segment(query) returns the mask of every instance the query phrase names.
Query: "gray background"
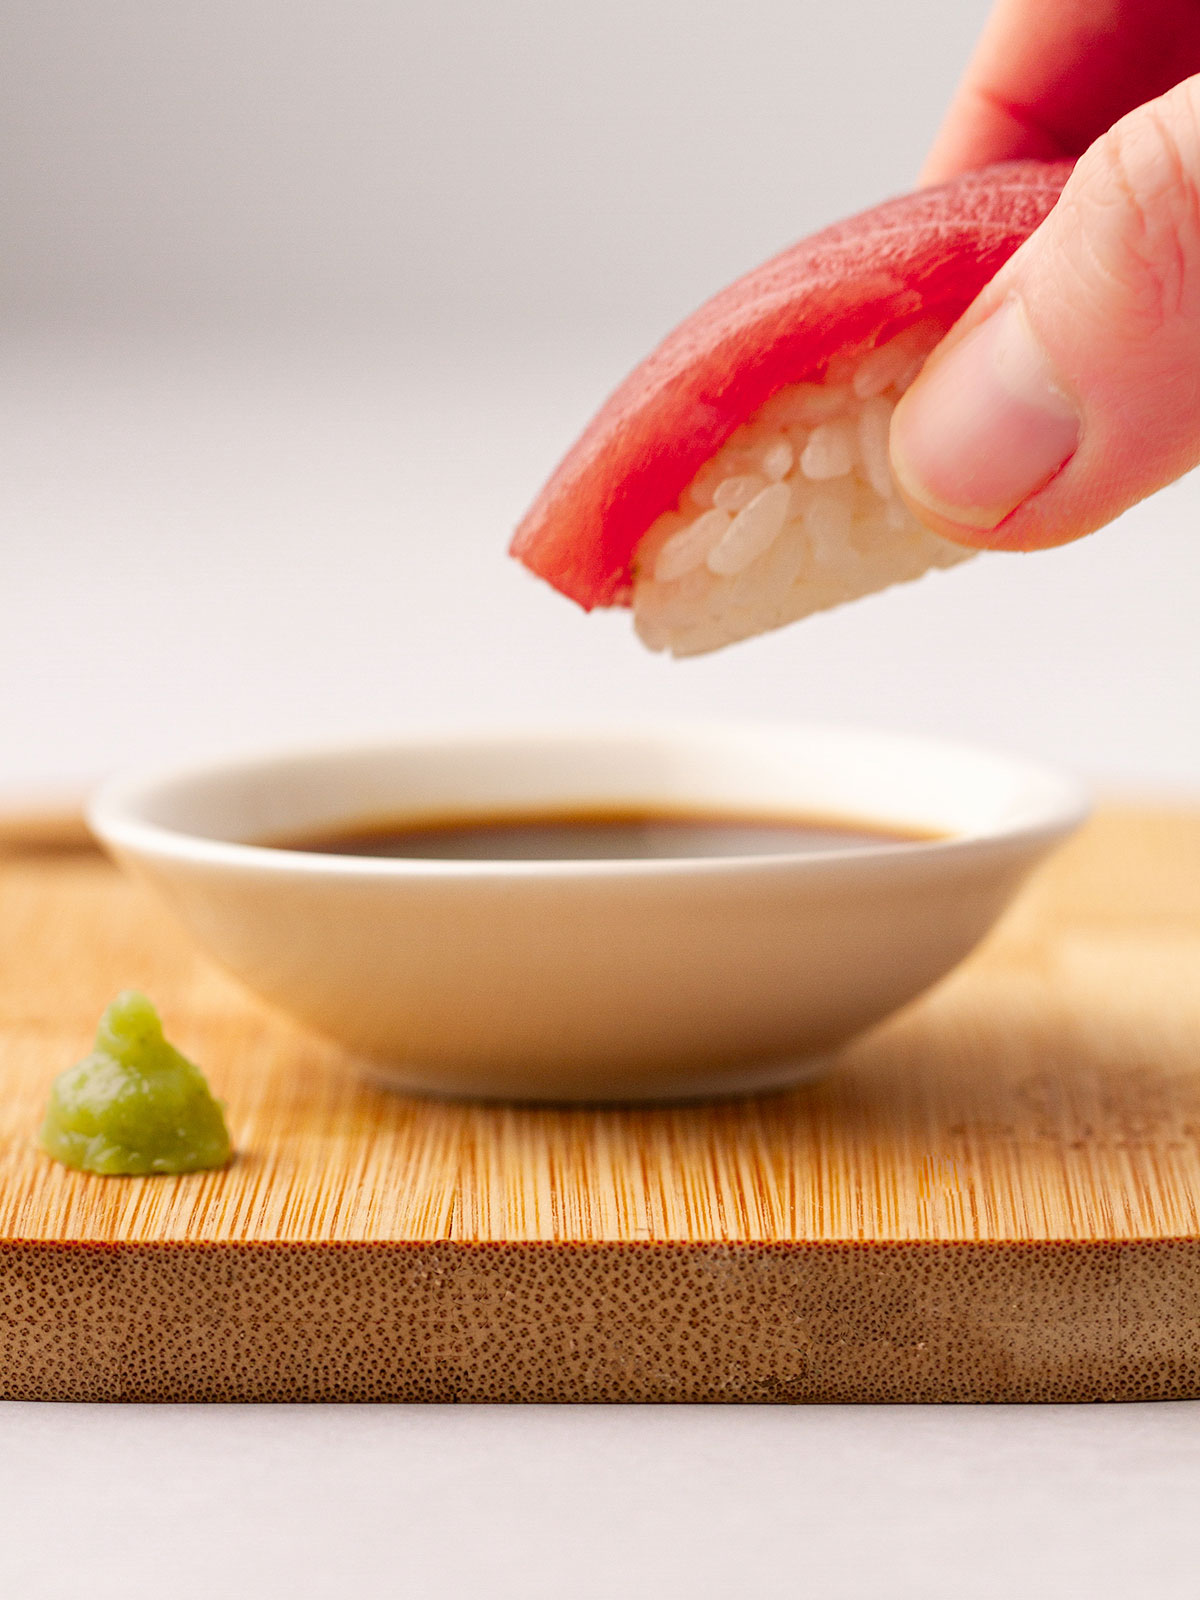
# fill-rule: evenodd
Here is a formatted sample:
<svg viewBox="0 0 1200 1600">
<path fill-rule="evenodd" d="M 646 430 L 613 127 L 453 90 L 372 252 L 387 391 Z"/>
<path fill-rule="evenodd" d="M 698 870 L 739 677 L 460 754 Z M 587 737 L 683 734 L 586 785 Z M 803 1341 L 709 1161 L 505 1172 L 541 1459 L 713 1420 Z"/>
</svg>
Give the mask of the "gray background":
<svg viewBox="0 0 1200 1600">
<path fill-rule="evenodd" d="M 18 316 L 218 327 L 269 319 L 300 331 L 357 326 L 392 343 L 439 345 L 464 334 L 587 343 L 602 328 L 633 357 L 695 302 L 789 238 L 908 185 L 985 9 L 977 1 L 911 0 L 901 7 L 851 0 L 829 9 L 799 0 L 498 0 L 345 0 L 217 0 L 161 6 L 149 0 L 7 0 L 0 88 L 12 233 L 5 247 L 6 292 Z"/>
<path fill-rule="evenodd" d="M 712 658 L 679 666 L 642 653 L 622 616 L 584 618 L 502 557 L 510 526 L 598 399 L 671 323 L 729 277 L 809 228 L 909 186 L 985 11 L 979 0 L 812 0 L 398 1 L 326 0 L 9 0 L 0 6 L 0 530 L 0 790 L 82 782 L 114 766 L 257 742 L 428 725 L 706 715 L 841 718 L 998 742 L 1066 763 L 1124 790 L 1200 787 L 1197 488 L 1187 481 L 1070 551 L 988 560 Z M 0 1412 L 0 1587 L 24 1597 L 127 1594 L 133 1586 L 236 1595 L 789 1596 L 1181 1596 L 1195 1593 L 1200 1446 L 1193 1406 L 1055 1409 L 195 1410 L 10 1406 Z"/>
</svg>

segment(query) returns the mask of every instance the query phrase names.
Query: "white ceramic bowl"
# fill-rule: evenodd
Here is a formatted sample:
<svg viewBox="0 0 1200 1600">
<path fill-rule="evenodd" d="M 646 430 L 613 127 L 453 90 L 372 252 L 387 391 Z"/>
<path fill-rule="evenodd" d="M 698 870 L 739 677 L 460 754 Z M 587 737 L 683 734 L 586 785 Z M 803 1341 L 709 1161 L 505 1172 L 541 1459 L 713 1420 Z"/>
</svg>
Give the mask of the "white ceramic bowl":
<svg viewBox="0 0 1200 1600">
<path fill-rule="evenodd" d="M 619 732 L 413 737 L 382 745 L 287 753 L 112 782 L 90 807 L 90 825 L 120 861 L 158 888 L 205 948 L 260 995 L 383 1070 L 397 1086 L 435 1093 L 580 1101 L 676 1098 L 755 1089 L 805 1077 L 839 1045 L 917 995 L 969 953 L 1037 862 L 1082 820 L 1086 803 L 1074 782 L 1017 760 L 942 743 L 837 729 L 692 726 Z M 949 837 L 827 854 L 623 861 L 464 862 L 346 857 L 264 847 L 260 842 L 371 822 L 610 804 L 820 815 L 935 830 Z"/>
</svg>

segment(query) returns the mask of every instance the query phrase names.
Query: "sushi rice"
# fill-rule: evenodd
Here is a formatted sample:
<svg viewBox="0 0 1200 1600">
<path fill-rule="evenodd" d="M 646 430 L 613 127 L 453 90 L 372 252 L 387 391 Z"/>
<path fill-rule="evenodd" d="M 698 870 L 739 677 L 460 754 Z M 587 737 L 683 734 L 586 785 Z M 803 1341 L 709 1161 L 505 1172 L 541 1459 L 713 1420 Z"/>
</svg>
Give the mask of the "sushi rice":
<svg viewBox="0 0 1200 1600">
<path fill-rule="evenodd" d="M 681 656 L 704 653 L 938 568 L 954 566 L 974 553 L 924 529 L 899 498 L 889 465 L 888 438 L 893 407 L 945 330 L 923 322 L 849 361 L 841 358 L 820 384 L 802 383 L 782 388 L 700 469 L 673 509 L 658 517 L 637 546 L 631 599 L 636 630 L 647 647 Z"/>
</svg>

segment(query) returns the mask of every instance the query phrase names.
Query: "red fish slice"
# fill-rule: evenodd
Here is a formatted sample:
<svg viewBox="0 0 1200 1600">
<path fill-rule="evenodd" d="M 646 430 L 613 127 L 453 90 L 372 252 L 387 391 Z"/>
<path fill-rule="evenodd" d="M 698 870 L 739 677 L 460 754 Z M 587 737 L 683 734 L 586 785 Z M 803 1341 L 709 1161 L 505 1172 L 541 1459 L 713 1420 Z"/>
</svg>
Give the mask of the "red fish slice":
<svg viewBox="0 0 1200 1600">
<path fill-rule="evenodd" d="M 510 553 L 585 608 L 628 603 L 632 558 L 641 537 L 660 514 L 673 507 L 700 467 L 778 390 L 793 383 L 821 381 L 834 357 L 879 345 L 915 322 L 935 319 L 948 329 L 1010 255 L 1050 212 L 1071 169 L 1071 163 L 1007 162 L 884 203 L 810 236 L 730 285 L 683 322 L 615 391 L 564 459 L 517 530 Z"/>
</svg>

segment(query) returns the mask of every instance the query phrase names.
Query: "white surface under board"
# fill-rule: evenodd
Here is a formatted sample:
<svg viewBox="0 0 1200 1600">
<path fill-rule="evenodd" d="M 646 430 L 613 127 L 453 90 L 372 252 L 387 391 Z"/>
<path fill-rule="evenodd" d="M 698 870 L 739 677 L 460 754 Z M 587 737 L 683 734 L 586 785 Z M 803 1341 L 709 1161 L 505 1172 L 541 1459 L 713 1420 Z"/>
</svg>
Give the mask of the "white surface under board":
<svg viewBox="0 0 1200 1600">
<path fill-rule="evenodd" d="M 144 1407 L 10 1406 L 0 1411 L 0 1588 L 25 1600 L 126 1600 L 135 1591 L 178 1600 L 346 1600 L 353 1596 L 435 1600 L 859 1600 L 1193 1600 L 1199 1556 L 1200 1426 L 1191 1404 L 1101 1407 Z"/>
</svg>

